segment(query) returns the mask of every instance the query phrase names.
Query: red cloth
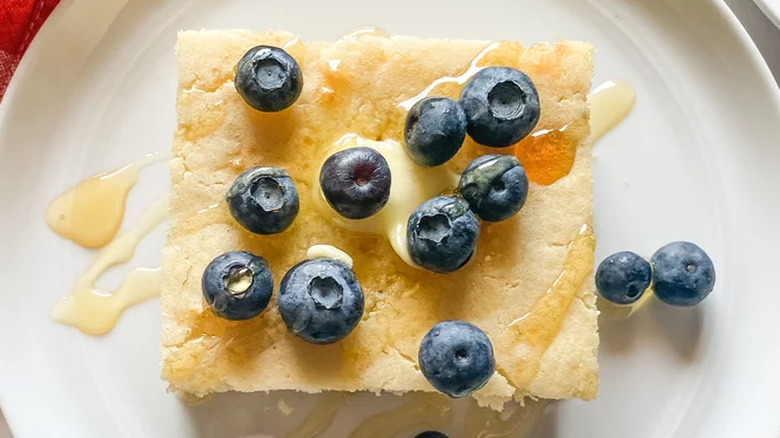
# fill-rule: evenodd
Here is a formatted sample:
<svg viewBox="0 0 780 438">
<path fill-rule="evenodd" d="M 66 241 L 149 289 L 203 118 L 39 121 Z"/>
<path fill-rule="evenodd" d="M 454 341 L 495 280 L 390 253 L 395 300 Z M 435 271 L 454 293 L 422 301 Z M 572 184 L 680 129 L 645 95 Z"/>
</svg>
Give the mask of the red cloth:
<svg viewBox="0 0 780 438">
<path fill-rule="evenodd" d="M 1 100 L 13 73 L 34 36 L 59 1 L 60 0 L 0 0 L 0 100 Z"/>
</svg>

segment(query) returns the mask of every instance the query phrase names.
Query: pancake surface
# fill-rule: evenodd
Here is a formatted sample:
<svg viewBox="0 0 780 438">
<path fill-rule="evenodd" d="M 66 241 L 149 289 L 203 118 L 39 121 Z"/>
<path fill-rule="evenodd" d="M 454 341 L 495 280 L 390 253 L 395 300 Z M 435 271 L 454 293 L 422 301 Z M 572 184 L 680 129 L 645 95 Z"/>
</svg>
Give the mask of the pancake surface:
<svg viewBox="0 0 780 438">
<path fill-rule="evenodd" d="M 587 98 L 592 78 L 592 47 L 585 43 L 562 41 L 523 48 L 519 43 L 364 36 L 329 42 L 302 42 L 288 32 L 190 31 L 180 33 L 177 48 L 178 69 L 177 126 L 170 164 L 170 226 L 163 254 L 163 282 L 162 374 L 174 390 L 203 395 L 212 392 L 286 390 L 317 392 L 326 390 L 387 392 L 434 391 L 417 368 L 417 348 L 427 330 L 441 320 L 460 319 L 476 324 L 490 336 L 496 355 L 497 373 L 474 397 L 496 409 L 513 397 L 566 398 L 595 398 L 598 381 L 597 357 L 598 333 L 592 270 L 593 246 L 592 223 L 592 192 Z M 402 140 L 406 110 L 397 105 L 415 96 L 440 77 L 463 74 L 480 53 L 479 66 L 500 65 L 522 69 L 536 82 L 543 108 L 537 131 L 514 148 L 532 180 L 527 203 L 517 216 L 501 223 L 483 224 L 476 254 L 467 266 L 453 274 L 439 275 L 410 267 L 398 257 L 384 237 L 342 230 L 312 205 L 313 176 L 334 141 L 351 132 L 371 140 Z M 275 298 L 259 317 L 239 323 L 213 316 L 201 297 L 201 273 L 213 257 L 230 250 L 249 250 L 269 260 L 276 286 L 289 268 L 305 258 L 308 247 L 318 244 L 330 244 L 350 254 L 365 294 L 365 314 L 353 334 L 330 346 L 309 345 L 287 332 L 275 306 Z M 223 197 L 237 175 L 248 168 L 261 165 L 283 167 L 292 175 L 301 197 L 300 213 L 290 229 L 277 235 L 257 236 L 243 230 L 230 216 Z M 248 107 L 237 94 L 233 81 L 235 64 L 249 48 L 261 44 L 285 47 L 303 69 L 304 87 L 298 102 L 280 113 L 260 113 Z M 473 158 L 484 153 L 511 153 L 513 149 L 489 149 L 468 140 L 448 166 L 457 173 Z M 461 85 L 449 83 L 433 88 L 430 95 L 457 98 Z"/>
</svg>

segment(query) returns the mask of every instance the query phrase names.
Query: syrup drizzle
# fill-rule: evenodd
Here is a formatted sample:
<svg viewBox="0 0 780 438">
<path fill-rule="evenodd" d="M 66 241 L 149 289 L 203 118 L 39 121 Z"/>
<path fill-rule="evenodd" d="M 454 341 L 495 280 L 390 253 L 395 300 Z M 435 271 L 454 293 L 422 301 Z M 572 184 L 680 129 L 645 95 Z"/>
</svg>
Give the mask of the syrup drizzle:
<svg viewBox="0 0 780 438">
<path fill-rule="evenodd" d="M 595 88 L 589 95 L 588 98 L 591 110 L 590 120 L 591 134 L 591 141 L 595 144 L 605 135 L 617 126 L 632 110 L 636 101 L 636 92 L 633 86 L 629 82 L 618 80 L 612 80 L 604 83 Z"/>
<path fill-rule="evenodd" d="M 518 345 L 525 347 L 525 354 L 515 356 L 506 366 L 512 372 L 503 372 L 504 376 L 511 376 L 511 382 L 516 388 L 527 389 L 538 371 L 542 357 L 557 336 L 568 308 L 587 276 L 592 271 L 595 245 L 595 236 L 591 227 L 586 224 L 580 230 L 569 246 L 569 251 L 562 272 L 545 294 L 538 300 L 530 312 L 512 322 L 508 327 L 515 332 Z"/>
<path fill-rule="evenodd" d="M 493 51 L 497 49 L 501 46 L 501 42 L 493 42 L 483 49 L 471 62 L 470 66 L 462 73 L 456 76 L 445 76 L 435 80 L 417 95 L 398 104 L 398 107 L 402 108 L 408 111 L 415 104 L 421 100 L 429 96 L 432 91 L 437 87 L 446 83 L 453 83 L 460 86 L 464 84 L 473 76 L 483 68 L 479 65 L 483 58 Z"/>
<path fill-rule="evenodd" d="M 548 129 L 538 130 L 518 143 L 515 147 L 514 153 L 524 166 L 530 181 L 540 184 L 549 185 L 569 174 L 574 164 L 578 147 L 577 136 L 571 133 L 573 126 L 569 123 L 557 129 Z M 632 85 L 625 81 L 607 81 L 594 89 L 588 96 L 588 102 L 590 106 L 590 141 L 594 144 L 615 127 L 632 111 L 637 96 Z"/>
<path fill-rule="evenodd" d="M 565 124 L 562 128 L 538 130 L 516 144 L 514 151 L 515 156 L 521 161 L 530 181 L 544 185 L 550 185 L 570 173 L 576 159 L 576 155 L 579 144 L 579 137 L 571 133 L 572 124 Z"/>
<path fill-rule="evenodd" d="M 104 246 L 114 238 L 123 220 L 127 196 L 130 190 L 137 182 L 141 169 L 164 158 L 158 153 L 146 155 L 140 159 L 113 171 L 96 175 L 86 179 L 59 195 L 49 206 L 46 213 L 46 222 L 53 232 L 78 244 L 88 248 L 98 248 Z"/>
<path fill-rule="evenodd" d="M 103 291 L 96 288 L 95 284 L 108 268 L 114 265 L 129 261 L 132 257 L 139 243 L 146 235 L 167 217 L 167 196 L 155 201 L 129 230 L 112 241 L 97 253 L 92 262 L 81 275 L 77 277 L 72 286 L 71 294 L 61 299 L 52 309 L 51 316 L 57 322 L 73 326 L 90 335 L 102 335 L 108 333 L 114 326 L 120 315 L 126 308 L 157 296 L 160 292 L 161 276 L 159 269 L 138 269 L 129 273 L 123 283 L 113 291 Z"/>
</svg>

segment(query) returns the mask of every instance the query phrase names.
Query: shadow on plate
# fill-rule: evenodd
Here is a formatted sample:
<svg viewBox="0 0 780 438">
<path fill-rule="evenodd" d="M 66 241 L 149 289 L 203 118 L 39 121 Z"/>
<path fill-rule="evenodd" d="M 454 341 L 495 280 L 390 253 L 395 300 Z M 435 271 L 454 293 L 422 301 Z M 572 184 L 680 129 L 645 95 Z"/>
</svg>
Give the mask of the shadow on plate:
<svg viewBox="0 0 780 438">
<path fill-rule="evenodd" d="M 600 341 L 600 347 L 607 351 L 617 353 L 628 353 L 637 345 L 639 338 L 651 331 L 650 335 L 662 337 L 665 344 L 671 346 L 678 357 L 685 362 L 693 362 L 699 350 L 704 318 L 704 306 L 684 307 L 675 307 L 663 303 L 653 297 L 643 307 L 638 309 L 630 316 L 628 308 L 615 306 L 605 302 L 599 298 L 598 307 L 602 311 L 599 317 Z"/>
<path fill-rule="evenodd" d="M 411 393 L 400 396 L 389 394 L 378 396 L 368 393 L 349 394 L 334 392 L 313 395 L 286 391 L 267 393 L 227 393 L 201 399 L 181 398 L 187 412 L 192 418 L 193 429 L 191 435 L 204 438 L 237 436 L 301 438 L 326 437 L 373 438 L 412 437 L 425 430 L 435 430 L 447 433 L 450 437 L 471 436 L 480 438 L 523 437 L 527 436 L 544 412 L 548 402 L 527 400 L 525 407 L 509 407 L 501 414 L 486 408 L 479 408 L 471 398 L 455 400 L 433 393 Z M 532 437 L 552 436 L 547 433 L 555 428 L 556 419 L 555 412 L 544 416 L 539 432 L 535 432 Z"/>
<path fill-rule="evenodd" d="M 277 393 L 238 393 L 234 392 L 212 395 L 199 399 L 187 396 L 179 396 L 187 413 L 191 416 L 193 428 L 192 435 L 198 437 L 228 437 L 241 436 L 266 437 L 280 436 L 284 430 L 287 416 L 283 411 L 292 414 L 285 409 L 296 409 L 285 400 L 294 397 L 300 399 L 300 395 L 285 391 Z"/>
<path fill-rule="evenodd" d="M 599 297 L 597 304 L 600 311 L 598 325 L 599 323 L 600 348 L 605 349 L 611 352 L 621 353 L 628 352 L 632 349 L 636 342 L 640 325 L 640 319 L 643 317 L 641 309 L 633 315 L 629 316 L 629 308 L 619 307 L 611 304 Z"/>
<path fill-rule="evenodd" d="M 558 436 L 558 408 L 561 402 L 553 402 L 548 404 L 537 424 L 527 436 L 527 438 L 554 438 Z"/>
<path fill-rule="evenodd" d="M 676 307 L 667 305 L 655 299 L 647 310 L 652 315 L 656 330 L 664 335 L 669 344 L 673 347 L 679 358 L 687 362 L 693 362 L 700 349 L 705 307 L 701 306 L 687 307 Z"/>
</svg>

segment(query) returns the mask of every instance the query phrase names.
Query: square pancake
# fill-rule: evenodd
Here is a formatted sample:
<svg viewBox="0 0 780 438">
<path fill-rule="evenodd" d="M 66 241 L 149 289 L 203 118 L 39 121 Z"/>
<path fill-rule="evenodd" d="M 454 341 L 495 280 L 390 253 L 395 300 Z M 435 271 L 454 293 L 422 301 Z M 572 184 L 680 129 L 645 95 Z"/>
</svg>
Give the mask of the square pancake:
<svg viewBox="0 0 780 438">
<path fill-rule="evenodd" d="M 178 60 L 177 127 L 170 162 L 170 224 L 163 254 L 162 323 L 162 375 L 172 390 L 201 396 L 212 392 L 290 390 L 314 393 L 331 390 L 385 392 L 434 391 L 417 365 L 418 345 L 434 323 L 453 318 L 470 322 L 485 330 L 493 343 L 498 369 L 486 386 L 473 395 L 480 403 L 497 409 L 513 398 L 595 398 L 598 384 L 598 332 L 593 279 L 592 186 L 587 97 L 592 79 L 592 45 L 568 40 L 522 47 L 519 43 L 364 35 L 328 42 L 306 42 L 284 31 L 187 31 L 179 34 L 176 51 Z M 437 80 L 492 65 L 515 67 L 527 73 L 537 85 L 541 102 L 541 119 L 534 133 L 513 147 L 500 149 L 482 147 L 467 139 L 459 154 L 446 165 L 458 173 L 476 156 L 487 153 L 515 153 L 522 161 L 531 182 L 527 203 L 518 215 L 501 223 L 483 223 L 475 257 L 462 269 L 444 276 L 412 267 L 401 261 L 384 237 L 341 229 L 313 206 L 314 178 L 327 150 L 344 134 L 356 134 L 368 139 L 402 141 L 406 110 L 398 104 L 418 95 Z M 248 250 L 269 260 L 276 286 L 289 268 L 306 258 L 307 249 L 314 244 L 330 244 L 350 254 L 365 295 L 365 312 L 356 329 L 342 341 L 327 346 L 308 344 L 287 332 L 274 302 L 259 316 L 249 321 L 227 321 L 213 315 L 201 296 L 201 274 L 215 256 L 231 250 Z M 291 174 L 301 196 L 300 212 L 290 228 L 276 235 L 258 236 L 243 230 L 230 216 L 224 198 L 236 175 L 253 166 L 281 166 Z M 300 64 L 305 81 L 301 97 L 289 109 L 276 113 L 260 113 L 244 103 L 234 88 L 235 64 L 249 48 L 261 44 L 284 47 Z M 457 98 L 463 82 L 455 79 L 431 88 L 429 95 Z"/>
</svg>

